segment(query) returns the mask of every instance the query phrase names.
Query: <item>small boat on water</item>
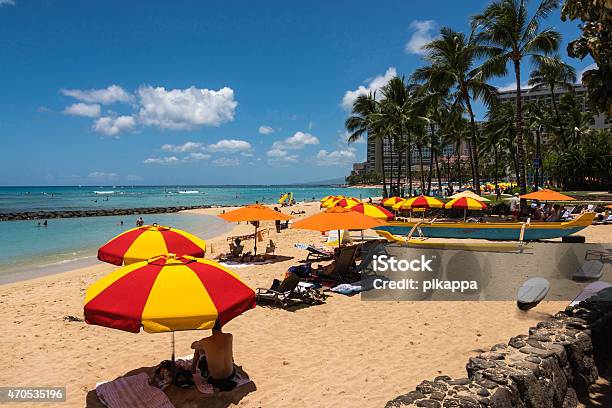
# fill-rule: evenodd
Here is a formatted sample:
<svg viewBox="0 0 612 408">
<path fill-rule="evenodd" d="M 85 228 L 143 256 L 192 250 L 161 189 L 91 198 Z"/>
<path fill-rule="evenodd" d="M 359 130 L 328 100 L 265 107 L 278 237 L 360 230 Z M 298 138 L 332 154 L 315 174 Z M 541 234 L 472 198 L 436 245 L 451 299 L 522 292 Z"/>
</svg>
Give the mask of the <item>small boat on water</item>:
<svg viewBox="0 0 612 408">
<path fill-rule="evenodd" d="M 378 235 L 384 236 L 389 234 L 415 236 L 420 235 L 433 238 L 465 238 L 495 240 L 515 240 L 526 241 L 564 237 L 578 232 L 590 225 L 595 217 L 595 213 L 583 213 L 574 220 L 558 222 L 486 222 L 482 223 L 452 222 L 445 222 L 416 221 L 412 222 L 392 221 L 383 226 L 373 228 L 384 233 Z M 421 233 L 416 233 L 417 228 Z"/>
</svg>

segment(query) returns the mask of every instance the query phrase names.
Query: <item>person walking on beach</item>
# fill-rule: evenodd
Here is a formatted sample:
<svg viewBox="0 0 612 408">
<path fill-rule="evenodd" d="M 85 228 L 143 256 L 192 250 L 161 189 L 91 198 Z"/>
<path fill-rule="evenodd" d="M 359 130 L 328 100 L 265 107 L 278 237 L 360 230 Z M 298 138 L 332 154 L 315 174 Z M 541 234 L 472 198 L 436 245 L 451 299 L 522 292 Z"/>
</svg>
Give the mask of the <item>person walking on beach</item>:
<svg viewBox="0 0 612 408">
<path fill-rule="evenodd" d="M 510 211 L 512 216 L 513 221 L 514 221 L 518 220 L 520 213 L 520 201 L 518 193 L 515 193 L 513 197 L 509 200 L 510 207 Z"/>
<path fill-rule="evenodd" d="M 281 232 L 281 221 L 279 220 L 275 220 L 275 222 L 276 232 L 279 233 Z M 280 212 L 282 212 L 278 209 L 279 208 L 275 206 L 274 209 L 275 211 Z"/>
</svg>

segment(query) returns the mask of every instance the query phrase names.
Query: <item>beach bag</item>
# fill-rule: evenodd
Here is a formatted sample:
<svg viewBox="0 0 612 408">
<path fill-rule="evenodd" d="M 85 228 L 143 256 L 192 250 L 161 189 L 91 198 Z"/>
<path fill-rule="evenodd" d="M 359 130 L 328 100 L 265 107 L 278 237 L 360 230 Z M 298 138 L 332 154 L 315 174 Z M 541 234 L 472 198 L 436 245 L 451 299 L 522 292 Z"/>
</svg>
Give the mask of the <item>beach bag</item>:
<svg viewBox="0 0 612 408">
<path fill-rule="evenodd" d="M 289 267 L 288 271 L 289 273 L 293 273 L 300 277 L 309 277 L 311 273 L 311 264 L 309 263 L 305 263 L 307 264 L 293 266 Z"/>
</svg>

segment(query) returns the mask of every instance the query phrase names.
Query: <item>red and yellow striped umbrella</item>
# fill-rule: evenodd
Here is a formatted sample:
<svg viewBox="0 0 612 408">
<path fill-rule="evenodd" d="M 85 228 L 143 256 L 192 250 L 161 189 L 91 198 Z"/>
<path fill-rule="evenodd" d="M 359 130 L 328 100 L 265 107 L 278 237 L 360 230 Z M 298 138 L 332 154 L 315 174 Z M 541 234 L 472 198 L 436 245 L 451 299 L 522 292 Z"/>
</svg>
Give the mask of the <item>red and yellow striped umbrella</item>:
<svg viewBox="0 0 612 408">
<path fill-rule="evenodd" d="M 394 214 L 382 207 L 374 204 L 366 203 L 360 203 L 349 208 L 353 211 L 356 211 L 371 217 L 388 221 L 394 220 Z"/>
<path fill-rule="evenodd" d="M 356 205 L 361 203 L 361 201 L 355 198 L 349 197 L 348 198 L 344 198 L 334 202 L 333 206 L 345 207 L 350 208 Z"/>
<path fill-rule="evenodd" d="M 400 209 L 412 209 L 421 208 L 425 209 L 438 208 L 443 208 L 445 203 L 433 197 L 421 195 L 419 196 L 408 199 L 401 204 Z"/>
<path fill-rule="evenodd" d="M 392 207 L 396 204 L 400 202 L 403 202 L 407 199 L 400 197 L 394 196 L 383 200 L 381 203 L 384 207 Z"/>
<path fill-rule="evenodd" d="M 320 206 L 320 208 L 331 208 L 336 205 L 335 204 L 336 202 L 341 200 L 345 198 L 344 196 L 331 196 L 331 197 L 324 201 Z"/>
<path fill-rule="evenodd" d="M 147 332 L 152 333 L 185 330 L 211 329 L 217 320 L 222 325 L 244 312 L 255 307 L 255 292 L 248 286 L 233 272 L 210 260 L 169 254 L 120 268 L 99 280 L 87 289 L 84 310 L 85 319 L 87 323 L 138 333 L 141 327 Z"/>
<path fill-rule="evenodd" d="M 161 255 L 169 253 L 195 256 L 201 258 L 206 251 L 206 242 L 192 234 L 174 228 L 153 224 L 131 229 L 116 236 L 98 249 L 98 260 L 115 265 L 127 265 L 146 260 Z"/>
<path fill-rule="evenodd" d="M 172 253 L 197 257 L 204 257 L 206 246 L 205 241 L 187 232 L 169 227 L 154 224 L 131 229 L 117 236 L 98 249 L 98 259 L 119 266 L 123 264 L 127 265 L 146 260 L 163 254 Z"/>
<path fill-rule="evenodd" d="M 454 209 L 475 210 L 484 210 L 487 206 L 485 203 L 469 197 L 460 197 L 452 200 L 446 203 L 444 207 L 447 209 Z"/>
</svg>

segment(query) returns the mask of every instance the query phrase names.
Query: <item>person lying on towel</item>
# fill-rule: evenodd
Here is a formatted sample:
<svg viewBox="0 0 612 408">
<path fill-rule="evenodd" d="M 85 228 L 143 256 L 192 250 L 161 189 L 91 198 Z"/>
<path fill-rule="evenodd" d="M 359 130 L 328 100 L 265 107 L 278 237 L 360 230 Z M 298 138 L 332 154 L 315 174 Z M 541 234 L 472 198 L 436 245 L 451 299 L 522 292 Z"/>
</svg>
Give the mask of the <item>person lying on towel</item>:
<svg viewBox="0 0 612 408">
<path fill-rule="evenodd" d="M 209 384 L 222 391 L 229 391 L 236 387 L 237 383 L 234 380 L 236 373 L 233 358 L 233 347 L 232 349 L 233 337 L 231 333 L 223 333 L 218 319 L 212 330 L 212 335 L 195 342 L 190 346 L 195 350 L 193 359 L 192 372 L 196 373 L 196 366 L 200 369 L 202 377 L 207 380 Z"/>
</svg>

